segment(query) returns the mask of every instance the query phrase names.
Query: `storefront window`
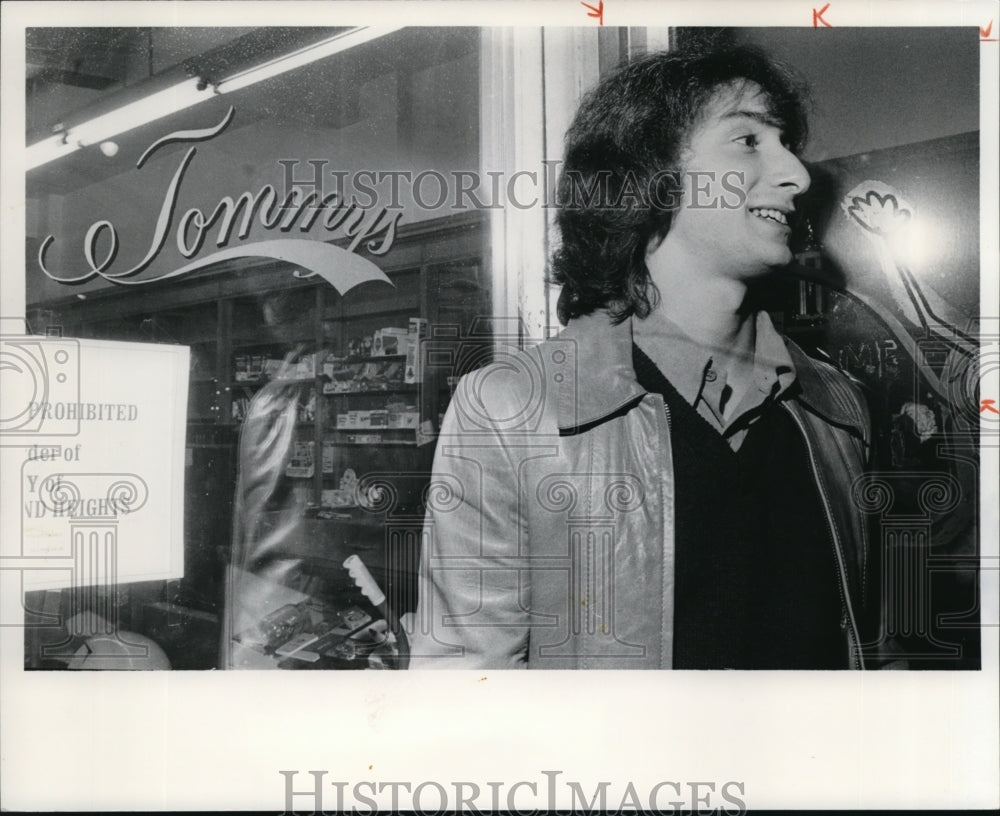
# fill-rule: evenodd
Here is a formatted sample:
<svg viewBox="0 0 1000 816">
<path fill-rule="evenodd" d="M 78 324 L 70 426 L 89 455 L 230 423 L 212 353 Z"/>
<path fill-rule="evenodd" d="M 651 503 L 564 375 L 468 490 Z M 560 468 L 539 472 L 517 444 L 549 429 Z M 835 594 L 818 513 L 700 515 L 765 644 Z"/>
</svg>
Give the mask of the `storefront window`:
<svg viewBox="0 0 1000 816">
<path fill-rule="evenodd" d="M 865 29 L 841 40 L 792 29 L 624 29 L 596 26 L 491 28 L 28 29 L 26 313 L 29 334 L 185 348 L 189 360 L 183 428 L 182 499 L 183 563 L 148 575 L 129 569 L 85 594 L 58 588 L 28 593 L 25 666 L 49 669 L 72 667 L 96 631 L 141 647 L 147 662 L 133 668 L 394 668 L 405 664 L 394 622 L 414 611 L 428 482 L 441 424 L 459 377 L 495 358 L 503 345 L 529 346 L 558 330 L 548 263 L 559 244 L 554 193 L 566 132 L 582 95 L 619 64 L 653 51 L 756 46 L 793 66 L 814 88 L 813 136 L 799 156 L 810 178 L 788 226 L 794 262 L 752 292 L 779 331 L 814 357 L 834 362 L 864 383 L 872 417 L 872 484 L 896 491 L 872 535 L 887 578 L 910 591 L 908 570 L 917 570 L 940 604 L 916 621 L 914 609 L 880 610 L 884 630 L 897 626 L 927 668 L 978 667 L 978 425 L 987 405 L 973 376 L 979 336 L 979 152 L 978 44 L 970 29 L 913 29 L 903 37 Z M 895 513 L 921 518 L 937 549 L 896 547 Z M 935 478 L 962 501 L 925 508 Z M 55 446 L 38 457 L 58 455 L 83 471 L 76 448 Z M 933 48 L 945 55 L 931 78 L 920 56 Z M 54 617 L 74 621 L 73 631 L 37 625 Z M 160 382 L 146 390 L 164 403 L 174 397 Z M 355 556 L 372 575 L 363 592 Z M 905 77 L 889 92 L 879 76 Z M 876 53 L 880 71 L 860 71 Z"/>
<path fill-rule="evenodd" d="M 423 505 L 438 428 L 457 375 L 488 360 L 492 333 L 492 283 L 480 140 L 482 34 L 478 29 L 277 29 L 31 29 L 27 41 L 40 63 L 28 86 L 28 172 L 27 317 L 32 333 L 190 347 L 186 418 L 183 575 L 169 581 L 126 581 L 99 589 L 87 610 L 69 589 L 29 592 L 27 614 L 86 611 L 73 630 L 28 627 L 25 662 L 29 668 L 99 667 L 81 659 L 97 632 L 108 633 L 130 668 L 361 668 L 396 664 L 396 648 L 377 609 L 344 567 L 345 558 L 359 555 L 397 616 L 414 610 Z M 281 648 L 306 632 L 323 636 L 318 649 Z M 162 106 L 128 118 L 154 94 Z"/>
</svg>

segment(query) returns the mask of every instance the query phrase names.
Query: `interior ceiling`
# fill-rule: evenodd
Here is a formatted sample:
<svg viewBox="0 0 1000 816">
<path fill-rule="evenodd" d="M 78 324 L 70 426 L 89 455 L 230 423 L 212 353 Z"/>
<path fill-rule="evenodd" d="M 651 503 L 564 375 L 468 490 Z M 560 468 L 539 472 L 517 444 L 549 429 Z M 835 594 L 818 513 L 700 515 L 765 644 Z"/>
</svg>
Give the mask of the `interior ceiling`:
<svg viewBox="0 0 1000 816">
<path fill-rule="evenodd" d="M 58 97 L 59 105 L 44 112 L 57 114 L 51 122 L 32 122 L 29 115 L 28 128 L 54 124 L 58 117 L 84 107 L 93 100 L 92 91 L 116 90 L 136 83 L 210 49 L 220 46 L 246 35 L 254 28 L 230 28 L 174 29 L 162 28 L 31 28 L 26 32 L 26 74 L 29 111 L 33 101 L 43 97 Z"/>
<path fill-rule="evenodd" d="M 407 29 L 294 71 L 296 93 L 289 93 L 288 77 L 256 84 L 233 94 L 215 98 L 114 138 L 120 149 L 116 157 L 103 156 L 96 145 L 86 147 L 28 173 L 28 195 L 63 194 L 133 169 L 138 156 L 156 138 L 171 130 L 204 126 L 205 121 L 216 122 L 229 104 L 238 106 L 238 128 L 264 120 L 297 123 L 336 130 L 358 115 L 357 88 L 361 82 L 391 70 L 411 75 L 425 65 L 459 56 L 476 47 L 478 34 L 472 29 Z M 261 29 L 131 29 L 30 29 L 27 38 L 27 106 L 28 144 L 41 138 L 66 116 L 85 120 L 87 107 L 107 96 L 223 46 L 242 47 L 241 38 L 251 54 L 260 39 Z"/>
<path fill-rule="evenodd" d="M 117 83 L 124 83 L 126 76 L 126 54 L 140 43 L 141 30 L 109 32 L 105 34 L 106 30 L 33 29 L 28 32 L 26 48 L 26 78 L 35 84 L 59 84 L 67 86 L 101 90 Z"/>
</svg>

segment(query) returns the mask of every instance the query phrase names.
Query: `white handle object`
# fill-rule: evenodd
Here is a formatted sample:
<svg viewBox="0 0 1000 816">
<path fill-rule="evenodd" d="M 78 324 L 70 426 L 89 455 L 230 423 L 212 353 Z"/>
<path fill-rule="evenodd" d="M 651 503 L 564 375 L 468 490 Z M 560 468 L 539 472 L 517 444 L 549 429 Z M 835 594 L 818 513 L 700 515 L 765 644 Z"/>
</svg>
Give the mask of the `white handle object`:
<svg viewBox="0 0 1000 816">
<path fill-rule="evenodd" d="M 357 555 L 351 555 L 344 561 L 343 565 L 348 571 L 350 575 L 363 594 L 371 601 L 374 606 L 378 606 L 386 601 L 386 597 L 377 584 L 367 568 Z"/>
</svg>

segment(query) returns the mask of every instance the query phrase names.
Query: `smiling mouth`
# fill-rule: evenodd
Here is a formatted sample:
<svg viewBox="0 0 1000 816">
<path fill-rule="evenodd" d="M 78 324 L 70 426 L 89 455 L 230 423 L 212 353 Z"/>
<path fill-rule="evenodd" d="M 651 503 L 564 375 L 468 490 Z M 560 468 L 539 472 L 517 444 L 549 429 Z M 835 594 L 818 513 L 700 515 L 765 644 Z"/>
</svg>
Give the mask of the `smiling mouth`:
<svg viewBox="0 0 1000 816">
<path fill-rule="evenodd" d="M 766 220 L 785 226 L 789 226 L 787 215 L 782 211 L 770 208 L 750 208 L 750 212 L 757 217 Z"/>
</svg>

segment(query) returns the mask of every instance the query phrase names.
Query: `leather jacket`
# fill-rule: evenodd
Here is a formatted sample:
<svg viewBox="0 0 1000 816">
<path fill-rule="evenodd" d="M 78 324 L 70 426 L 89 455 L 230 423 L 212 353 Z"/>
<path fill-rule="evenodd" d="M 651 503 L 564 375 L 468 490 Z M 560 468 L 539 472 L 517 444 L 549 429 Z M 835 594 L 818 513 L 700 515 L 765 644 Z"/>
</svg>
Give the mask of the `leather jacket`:
<svg viewBox="0 0 1000 816">
<path fill-rule="evenodd" d="M 461 380 L 441 428 L 428 498 L 411 664 L 415 668 L 584 668 L 609 669 L 673 667 L 674 531 L 670 419 L 661 396 L 642 389 L 633 370 L 631 320 L 613 326 L 604 312 L 572 320 L 558 336 L 525 351 L 511 350 Z M 863 473 L 869 448 L 869 418 L 858 387 L 844 375 L 788 342 L 799 384 L 795 397 L 782 402 L 803 434 L 823 505 L 841 593 L 845 668 L 861 668 L 861 634 L 868 552 L 864 517 L 852 495 L 855 481 Z"/>
</svg>

